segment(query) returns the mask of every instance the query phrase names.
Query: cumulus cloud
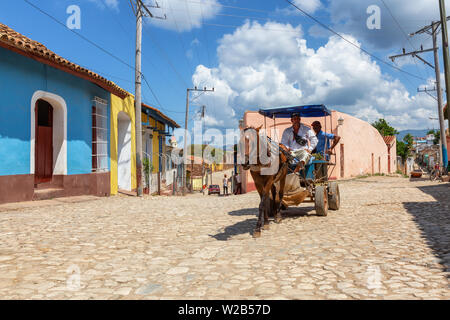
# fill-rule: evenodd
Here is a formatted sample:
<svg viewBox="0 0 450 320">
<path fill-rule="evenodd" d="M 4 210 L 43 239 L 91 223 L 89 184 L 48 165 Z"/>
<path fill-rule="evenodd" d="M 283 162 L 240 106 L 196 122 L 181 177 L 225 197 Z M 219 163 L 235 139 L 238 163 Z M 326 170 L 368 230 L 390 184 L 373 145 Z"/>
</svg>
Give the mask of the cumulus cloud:
<svg viewBox="0 0 450 320">
<path fill-rule="evenodd" d="M 214 18 L 221 8 L 218 0 L 198 0 L 194 1 L 178 0 L 158 0 L 158 3 L 161 8 L 152 8 L 152 13 L 156 16 L 162 16 L 166 15 L 167 19 L 165 20 L 154 19 L 148 18 L 147 21 L 152 24 L 158 27 L 179 32 L 189 31 L 196 28 L 200 28 L 204 21 Z M 146 0 L 145 2 L 149 5 L 154 5 L 154 0 Z"/>
<path fill-rule="evenodd" d="M 206 105 L 209 111 L 207 125 L 219 127 L 236 127 L 245 110 L 256 110 L 261 107 L 272 107 L 284 105 L 323 103 L 332 108 L 358 117 L 371 122 L 379 118 L 384 117 L 399 129 L 426 127 L 431 124 L 428 116 L 435 113 L 436 105 L 434 100 L 423 94 L 412 96 L 401 82 L 382 72 L 378 64 L 367 55 L 337 37 L 330 37 L 327 43 L 317 49 L 309 48 L 300 26 L 271 22 L 261 25 L 257 22 L 247 21 L 244 25 L 220 39 L 217 54 L 219 63 L 216 68 L 208 68 L 200 64 L 192 78 L 195 85 L 216 87 L 214 93 L 200 97 L 198 102 Z M 349 35 L 345 35 L 349 40 L 360 45 L 356 39 Z"/>
</svg>

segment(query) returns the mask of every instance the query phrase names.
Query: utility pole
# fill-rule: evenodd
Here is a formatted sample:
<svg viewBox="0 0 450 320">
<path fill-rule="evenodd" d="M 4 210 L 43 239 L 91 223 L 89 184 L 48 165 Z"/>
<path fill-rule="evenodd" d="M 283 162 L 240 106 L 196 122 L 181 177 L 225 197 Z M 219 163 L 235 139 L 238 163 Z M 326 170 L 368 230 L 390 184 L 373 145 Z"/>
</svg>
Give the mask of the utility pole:
<svg viewBox="0 0 450 320">
<path fill-rule="evenodd" d="M 417 92 L 421 92 L 425 93 L 435 100 L 438 101 L 438 98 L 437 98 L 431 94 L 430 93 L 430 92 L 434 92 L 437 91 L 436 87 L 432 88 L 426 88 L 426 87 L 422 89 L 420 88 L 417 89 Z"/>
<path fill-rule="evenodd" d="M 155 17 L 141 0 L 135 0 L 135 11 L 134 9 L 133 2 L 131 2 L 133 11 L 136 16 L 136 32 L 135 67 L 135 127 L 136 149 L 136 167 L 137 189 L 137 196 L 141 197 L 143 193 L 142 180 L 142 123 L 141 112 L 142 104 L 141 87 L 142 79 L 141 64 L 142 42 L 142 17 L 147 16 L 153 18 L 163 19 L 167 18 Z M 159 8 L 159 6 L 156 2 L 156 6 L 149 6 L 155 8 Z M 145 10 L 147 14 L 142 11 Z"/>
<path fill-rule="evenodd" d="M 185 195 L 187 186 L 186 183 L 186 174 L 188 161 L 187 160 L 187 156 L 188 152 L 187 147 L 187 142 L 188 122 L 189 106 L 190 98 L 189 100 L 190 91 L 205 92 L 214 92 L 214 87 L 211 89 L 207 89 L 205 86 L 203 89 L 199 89 L 196 87 L 192 88 L 188 88 L 187 90 L 186 99 L 186 105 L 185 126 L 184 143 L 183 156 L 184 160 L 183 171 L 183 178 L 182 182 L 183 188 L 183 195 Z"/>
<path fill-rule="evenodd" d="M 141 8 L 141 1 L 137 0 L 136 5 L 136 41 L 135 74 L 135 126 L 136 148 L 136 164 L 137 186 L 137 196 L 141 197 L 143 192 L 142 183 L 142 132 L 141 109 L 142 102 L 141 99 L 141 80 L 142 76 L 141 71 L 141 62 L 142 18 L 143 14 Z"/>
<path fill-rule="evenodd" d="M 204 125 L 205 107 L 206 109 L 205 105 L 202 106 L 201 115 L 202 122 L 201 125 L 201 131 L 202 137 L 201 141 L 202 141 L 201 145 L 202 151 L 201 155 L 202 157 L 202 189 L 203 195 L 205 191 L 203 187 L 205 184 L 206 186 L 206 180 L 204 184 L 204 180 L 205 173 L 204 166 L 204 137 L 203 135 Z"/>
<path fill-rule="evenodd" d="M 449 54 L 448 41 L 447 22 L 448 18 L 446 15 L 446 9 L 444 0 L 439 0 L 440 12 L 441 19 L 442 37 L 443 56 L 444 64 L 444 73 L 445 77 L 446 89 L 447 105 L 450 101 L 450 77 Z M 450 132 L 450 108 L 447 108 L 448 123 L 449 127 Z M 441 132 L 444 128 L 444 140 L 446 144 L 445 127 L 441 128 Z M 448 163 L 445 163 L 445 167 L 447 167 Z"/>
<path fill-rule="evenodd" d="M 421 50 L 417 50 L 409 53 L 406 53 L 404 48 L 403 50 L 403 54 L 389 57 L 393 62 L 396 58 L 410 55 L 416 57 L 429 66 L 435 70 L 436 78 L 436 85 L 438 108 L 438 113 L 440 121 L 440 129 L 442 145 L 441 144 L 440 152 L 442 155 L 442 162 L 443 168 L 447 167 L 448 160 L 447 153 L 447 145 L 445 135 L 445 129 L 443 111 L 442 91 L 441 86 L 440 78 L 439 55 L 437 43 L 437 36 L 438 28 L 441 23 L 440 21 L 437 22 L 432 22 L 430 26 L 427 26 L 409 35 L 412 36 L 419 34 L 426 33 L 431 35 L 433 39 L 433 48 L 424 50 L 421 46 Z M 434 66 L 422 58 L 417 54 L 421 53 L 428 52 L 433 50 L 434 54 Z M 428 92 L 433 90 L 426 89 L 422 91 L 430 95 Z M 417 90 L 421 93 L 420 89 Z M 447 92 L 448 95 L 448 89 Z"/>
</svg>

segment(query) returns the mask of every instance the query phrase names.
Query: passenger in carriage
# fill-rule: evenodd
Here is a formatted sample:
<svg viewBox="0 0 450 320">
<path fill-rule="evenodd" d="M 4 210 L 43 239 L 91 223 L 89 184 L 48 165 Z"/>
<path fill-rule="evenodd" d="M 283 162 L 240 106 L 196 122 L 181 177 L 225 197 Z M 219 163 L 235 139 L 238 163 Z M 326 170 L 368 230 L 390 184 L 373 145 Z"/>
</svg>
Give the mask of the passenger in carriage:
<svg viewBox="0 0 450 320">
<path fill-rule="evenodd" d="M 318 142 L 316 148 L 312 151 L 313 155 L 314 153 L 318 153 L 322 155 L 327 160 L 329 160 L 331 153 L 332 155 L 333 150 L 335 147 L 339 142 L 341 138 L 341 137 L 330 133 L 326 133 L 321 130 L 322 128 L 321 123 L 318 121 L 314 121 L 312 124 L 313 129 L 318 140 Z M 330 140 L 333 140 L 333 144 L 330 148 Z"/>
<path fill-rule="evenodd" d="M 292 126 L 284 130 L 282 137 L 281 142 L 288 150 L 292 156 L 298 159 L 298 163 L 294 172 L 297 172 L 303 168 L 310 160 L 312 151 L 316 146 L 318 142 L 313 130 L 307 126 L 301 123 L 301 118 L 299 113 L 292 113 L 291 118 Z"/>
</svg>

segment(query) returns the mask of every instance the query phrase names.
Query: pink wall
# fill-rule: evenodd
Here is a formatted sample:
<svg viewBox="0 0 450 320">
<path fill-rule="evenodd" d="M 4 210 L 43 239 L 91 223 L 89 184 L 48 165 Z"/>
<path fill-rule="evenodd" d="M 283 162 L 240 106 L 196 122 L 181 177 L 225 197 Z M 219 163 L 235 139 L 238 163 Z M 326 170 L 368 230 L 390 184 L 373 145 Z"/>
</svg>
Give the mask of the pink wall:
<svg viewBox="0 0 450 320">
<path fill-rule="evenodd" d="M 447 142 L 447 152 L 448 156 L 447 159 L 450 159 L 450 146 L 449 148 L 450 144 L 450 136 L 446 136 Z"/>
<path fill-rule="evenodd" d="M 332 116 L 326 118 L 326 131 L 324 118 L 302 118 L 302 123 L 308 125 L 317 120 L 321 122 L 323 131 L 330 132 L 341 136 L 341 140 L 334 150 L 336 155 L 331 157 L 331 161 L 337 165 L 329 167 L 329 173 L 330 179 L 338 179 L 354 177 L 365 174 L 388 173 L 388 148 L 382 137 L 379 133 L 373 126 L 366 122 L 349 115 L 332 110 Z M 280 141 L 285 128 L 291 126 L 290 119 L 277 119 L 274 127 L 274 120 L 266 118 L 267 135 L 271 137 L 274 133 L 270 131 L 274 128 L 278 129 L 277 134 Z M 247 111 L 244 115 L 244 126 L 264 127 L 264 117 L 255 111 Z M 254 184 L 249 171 L 245 171 L 242 181 L 243 191 L 248 192 L 255 190 Z M 396 171 L 396 145 L 395 141 L 390 151 L 390 174 Z M 338 127 L 337 120 L 342 117 L 345 120 L 343 126 Z M 341 163 L 341 150 L 343 150 L 343 163 Z"/>
</svg>

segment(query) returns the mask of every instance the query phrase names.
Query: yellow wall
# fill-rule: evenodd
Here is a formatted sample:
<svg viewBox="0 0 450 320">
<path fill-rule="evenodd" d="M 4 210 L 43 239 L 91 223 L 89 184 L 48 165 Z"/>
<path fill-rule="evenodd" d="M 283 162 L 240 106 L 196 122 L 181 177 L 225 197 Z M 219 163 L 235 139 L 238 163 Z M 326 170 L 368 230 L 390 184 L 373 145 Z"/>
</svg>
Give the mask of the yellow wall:
<svg viewBox="0 0 450 320">
<path fill-rule="evenodd" d="M 159 172 L 159 163 L 160 159 L 159 152 L 159 137 L 160 135 L 157 131 L 153 131 L 152 147 L 153 159 L 152 158 L 153 171 L 151 172 L 155 173 Z M 143 123 L 147 123 L 149 118 L 149 126 L 154 127 L 155 127 L 160 130 L 164 130 L 166 126 L 162 123 L 157 121 L 151 117 L 146 115 L 147 114 L 142 113 L 141 118 L 142 116 L 142 121 Z M 164 140 L 163 143 L 164 145 Z"/>
<path fill-rule="evenodd" d="M 111 93 L 111 137 L 110 141 L 111 167 L 111 195 L 117 194 L 118 190 L 118 170 L 117 166 L 118 154 L 118 116 L 119 112 L 123 111 L 130 117 L 131 121 L 131 185 L 132 189 L 136 189 L 137 185 L 136 180 L 136 155 L 135 132 L 135 114 L 134 97 L 131 95 L 124 99 L 120 98 Z"/>
</svg>

